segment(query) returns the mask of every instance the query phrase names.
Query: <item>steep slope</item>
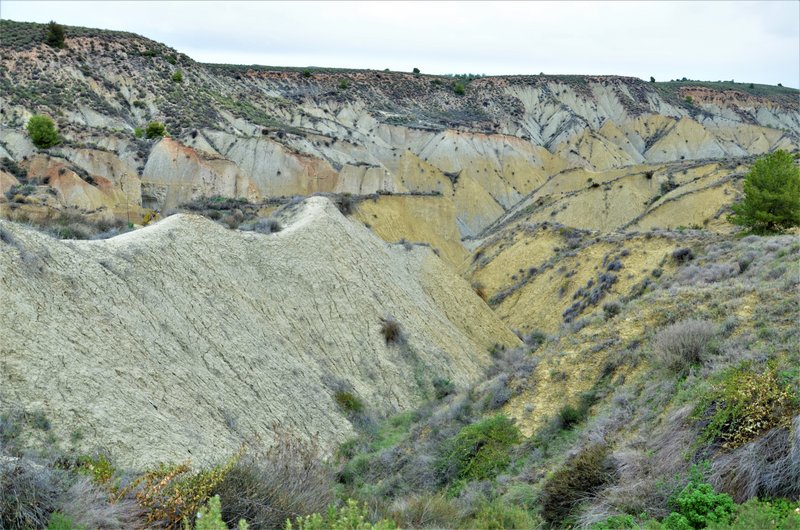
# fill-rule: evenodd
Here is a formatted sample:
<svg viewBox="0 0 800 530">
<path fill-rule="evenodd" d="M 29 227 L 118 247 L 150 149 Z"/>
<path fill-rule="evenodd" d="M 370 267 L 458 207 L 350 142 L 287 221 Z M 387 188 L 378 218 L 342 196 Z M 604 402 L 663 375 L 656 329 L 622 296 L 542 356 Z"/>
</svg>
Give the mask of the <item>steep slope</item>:
<svg viewBox="0 0 800 530">
<path fill-rule="evenodd" d="M 123 463 L 142 465 L 161 460 L 207 461 L 235 450 L 242 437 L 257 433 L 268 438 L 274 423 L 308 436 L 316 432 L 327 450 L 353 431 L 346 412 L 334 402 L 335 391 L 351 391 L 377 413 L 402 410 L 420 402 L 434 377 L 446 377 L 460 386 L 477 379 L 488 362 L 487 349 L 496 342 L 514 346 L 518 340 L 477 296 L 428 249 L 387 245 L 357 223 L 346 220 L 326 198 L 312 198 L 284 213 L 285 230 L 271 235 L 230 231 L 202 217 L 177 215 L 141 230 L 103 241 L 61 242 L 10 222 L 1 222 L 0 270 L 1 393 L 3 408 L 42 409 L 62 437 L 82 431 L 87 445 L 107 445 Z M 387 343 L 381 333 L 381 319 L 391 316 L 400 323 L 406 342 Z"/>
</svg>

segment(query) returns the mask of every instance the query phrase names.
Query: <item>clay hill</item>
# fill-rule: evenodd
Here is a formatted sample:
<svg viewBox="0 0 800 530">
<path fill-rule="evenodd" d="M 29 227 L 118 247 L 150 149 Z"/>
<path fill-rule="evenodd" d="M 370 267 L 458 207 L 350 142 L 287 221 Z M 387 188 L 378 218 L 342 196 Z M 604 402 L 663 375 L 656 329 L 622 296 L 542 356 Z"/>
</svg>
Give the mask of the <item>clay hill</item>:
<svg viewBox="0 0 800 530">
<path fill-rule="evenodd" d="M 437 376 L 463 387 L 475 381 L 489 363 L 487 350 L 494 342 L 512 346 L 520 342 L 469 287 L 424 246 L 410 249 L 385 243 L 364 228 L 345 219 L 326 198 L 312 198 L 296 206 L 278 234 L 234 233 L 200 216 L 176 215 L 152 226 L 107 240 L 53 242 L 45 235 L 4 222 L 2 264 L 3 401 L 45 410 L 66 437 L 76 428 L 112 447 L 131 465 L 187 458 L 203 461 L 235 450 L 246 435 L 271 432 L 274 423 L 310 436 L 318 433 L 326 450 L 353 433 L 345 412 L 336 404 L 337 391 L 354 392 L 384 414 L 417 406 Z M 382 332 L 382 319 L 395 319 L 402 337 L 388 341 Z"/>
</svg>

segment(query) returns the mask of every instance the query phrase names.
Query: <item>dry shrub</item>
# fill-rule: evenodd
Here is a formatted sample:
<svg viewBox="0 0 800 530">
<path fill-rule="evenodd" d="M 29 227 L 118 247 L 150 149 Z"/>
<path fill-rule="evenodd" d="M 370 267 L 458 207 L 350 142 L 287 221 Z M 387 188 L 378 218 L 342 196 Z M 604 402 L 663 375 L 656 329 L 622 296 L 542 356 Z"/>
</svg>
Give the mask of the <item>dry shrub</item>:
<svg viewBox="0 0 800 530">
<path fill-rule="evenodd" d="M 653 353 L 657 363 L 672 372 L 678 374 L 685 374 L 694 365 L 701 364 L 708 352 L 711 342 L 716 335 L 712 324 L 705 321 L 689 319 L 673 324 L 659 331 L 653 339 Z"/>
<path fill-rule="evenodd" d="M 22 459 L 12 458 L 0 452 L 0 528 L 9 529 L 46 528 L 52 512 L 59 508 L 58 499 L 63 487 L 62 480 L 58 473 L 47 467 Z"/>
<path fill-rule="evenodd" d="M 391 505 L 389 512 L 392 519 L 397 522 L 400 528 L 459 528 L 460 512 L 456 505 L 443 494 L 425 495 L 415 494 L 404 498 L 398 499 Z"/>
<path fill-rule="evenodd" d="M 689 471 L 690 463 L 686 457 L 686 452 L 698 435 L 690 418 L 693 408 L 689 406 L 677 410 L 668 415 L 656 433 L 648 433 L 647 439 L 640 438 L 629 440 L 626 446 L 615 451 L 612 457 L 615 464 L 618 479 L 612 484 L 599 491 L 592 500 L 592 506 L 582 514 L 579 522 L 584 526 L 603 520 L 609 516 L 618 513 L 647 514 L 652 517 L 661 518 L 667 516 L 670 512 L 668 501 L 675 491 L 684 484 L 677 478 Z"/>
<path fill-rule="evenodd" d="M 571 514 L 574 509 L 581 501 L 597 492 L 601 488 L 613 480 L 614 476 L 614 466 L 609 458 L 610 450 L 608 446 L 600 444 L 594 444 L 587 447 L 571 458 L 546 481 L 543 487 L 541 501 L 543 518 L 551 524 L 563 523 Z"/>
<path fill-rule="evenodd" d="M 403 342 L 403 334 L 401 325 L 393 316 L 388 316 L 385 318 L 381 318 L 381 333 L 383 336 L 387 345 L 390 344 L 395 343 L 399 344 Z"/>
<path fill-rule="evenodd" d="M 350 193 L 342 193 L 336 198 L 335 203 L 338 208 L 343 215 L 347 216 L 352 214 L 354 210 L 356 202 L 353 197 Z"/>
<path fill-rule="evenodd" d="M 256 221 L 254 225 L 254 231 L 265 234 L 270 234 L 280 232 L 282 228 L 281 224 L 276 219 L 270 218 L 264 218 Z"/>
<path fill-rule="evenodd" d="M 192 473 L 188 462 L 177 464 L 160 464 L 158 468 L 147 472 L 137 478 L 115 495 L 114 501 L 133 498 L 145 514 L 146 525 L 174 529 L 180 528 L 184 518 L 192 518 L 211 496 L 213 491 L 223 480 L 238 459 L 237 455 L 224 465 Z"/>
<path fill-rule="evenodd" d="M 744 445 L 729 453 L 723 453 L 712 462 L 711 483 L 719 490 L 730 494 L 736 502 L 740 503 L 752 498 L 780 497 L 795 498 L 800 495 L 800 414 L 794 418 L 793 427 L 772 429 L 759 439 Z"/>
<path fill-rule="evenodd" d="M 334 482 L 334 474 L 321 457 L 321 452 L 316 438 L 307 442 L 280 429 L 275 429 L 275 444 L 268 448 L 258 441 L 252 441 L 215 490 L 222 502 L 224 520 L 233 526 L 241 519 L 245 519 L 253 529 L 268 528 L 282 528 L 287 520 L 323 511 L 334 499 L 331 487 Z"/>
<path fill-rule="evenodd" d="M 480 282 L 476 281 L 471 284 L 474 291 L 484 302 L 488 302 L 488 294 L 485 285 Z"/>
<path fill-rule="evenodd" d="M 59 511 L 70 519 L 78 527 L 104 530 L 113 529 L 136 528 L 142 513 L 138 505 L 132 499 L 122 499 L 117 502 L 111 502 L 108 493 L 91 482 L 88 477 L 82 477 L 71 485 L 61 498 Z"/>
</svg>

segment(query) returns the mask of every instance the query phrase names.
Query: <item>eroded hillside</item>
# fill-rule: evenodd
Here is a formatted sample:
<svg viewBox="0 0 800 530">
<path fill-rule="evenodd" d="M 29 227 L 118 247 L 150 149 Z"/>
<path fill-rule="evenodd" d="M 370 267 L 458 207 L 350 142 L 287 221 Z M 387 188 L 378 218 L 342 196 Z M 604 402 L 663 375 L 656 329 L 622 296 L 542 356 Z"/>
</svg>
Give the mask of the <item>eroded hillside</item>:
<svg viewBox="0 0 800 530">
<path fill-rule="evenodd" d="M 546 215 L 571 226 L 609 230 L 625 225 L 647 228 L 668 220 L 675 226 L 707 223 L 732 199 L 741 162 L 777 148 L 797 149 L 800 132 L 800 103 L 795 89 L 756 85 L 679 82 L 657 83 L 612 76 L 521 76 L 454 79 L 449 77 L 373 71 L 203 65 L 166 46 L 135 35 L 82 28 L 67 28 L 66 50 L 53 49 L 42 43 L 42 25 L 3 21 L 0 111 L 0 155 L 15 160 L 20 170 L 1 174 L 2 191 L 9 194 L 2 210 L 7 217 L 42 216 L 44 210 L 73 207 L 84 215 L 141 219 L 202 197 L 225 196 L 256 202 L 320 192 L 397 195 L 399 199 L 385 202 L 388 218 L 400 220 L 388 230 L 375 206 L 360 214 L 383 237 L 424 241 L 439 247 L 447 236 L 446 258 L 456 265 L 466 250 L 451 236 L 474 237 L 501 220 L 525 211 L 541 222 Z M 47 113 L 57 121 L 63 142 L 43 153 L 34 148 L 21 127 L 33 113 Z M 151 121 L 165 122 L 170 138 L 148 140 L 140 134 Z M 410 214 L 437 228 L 424 233 L 411 226 Z M 432 197 L 421 210 L 416 193 Z"/>
<path fill-rule="evenodd" d="M 284 230 L 271 234 L 231 232 L 202 217 L 177 215 L 147 228 L 104 241 L 60 242 L 30 229 L 3 221 L 0 253 L 2 362 L 4 406 L 44 411 L 65 440 L 78 431 L 89 446 L 107 445 L 121 461 L 138 465 L 189 458 L 202 462 L 236 450 L 243 438 L 255 434 L 269 438 L 275 424 L 310 437 L 317 432 L 324 447 L 329 450 L 353 432 L 347 410 L 336 404 L 337 391 L 351 393 L 382 414 L 410 408 L 431 392 L 431 381 L 439 376 L 462 386 L 478 379 L 489 362 L 487 350 L 495 342 L 512 345 L 520 342 L 478 297 L 427 248 L 386 244 L 358 224 L 345 219 L 326 198 L 311 198 L 283 215 Z M 402 336 L 390 341 L 382 333 L 382 319 L 396 319 Z"/>
</svg>

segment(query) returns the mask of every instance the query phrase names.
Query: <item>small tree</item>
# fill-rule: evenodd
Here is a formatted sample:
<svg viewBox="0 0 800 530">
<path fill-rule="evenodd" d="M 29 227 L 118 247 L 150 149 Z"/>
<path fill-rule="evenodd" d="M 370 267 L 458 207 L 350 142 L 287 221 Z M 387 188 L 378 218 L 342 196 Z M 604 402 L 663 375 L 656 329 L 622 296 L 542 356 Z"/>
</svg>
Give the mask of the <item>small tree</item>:
<svg viewBox="0 0 800 530">
<path fill-rule="evenodd" d="M 164 136 L 166 133 L 165 125 L 160 122 L 149 122 L 146 128 L 145 134 L 148 139 L 151 139 Z"/>
<path fill-rule="evenodd" d="M 183 75 L 181 69 L 177 69 L 173 74 L 171 78 L 173 82 L 180 83 L 182 83 L 183 79 Z"/>
<path fill-rule="evenodd" d="M 650 83 L 655 83 L 655 79 L 652 75 L 650 78 Z"/>
<path fill-rule="evenodd" d="M 415 67 L 414 69 L 413 67 L 413 73 L 416 74 L 420 74 L 420 69 Z"/>
<path fill-rule="evenodd" d="M 65 48 L 65 32 L 63 27 L 54 21 L 50 21 L 47 26 L 45 43 L 52 47 L 61 49 Z"/>
<path fill-rule="evenodd" d="M 795 164 L 793 156 L 781 149 L 757 159 L 745 178 L 744 187 L 745 198 L 733 206 L 733 214 L 727 219 L 734 224 L 747 227 L 754 233 L 779 233 L 791 227 L 800 226 L 800 168 Z"/>
<path fill-rule="evenodd" d="M 27 126 L 27 131 L 30 136 L 33 143 L 37 148 L 44 149 L 57 145 L 59 142 L 59 137 L 53 121 L 49 117 L 41 115 L 34 115 L 29 120 Z"/>
</svg>

